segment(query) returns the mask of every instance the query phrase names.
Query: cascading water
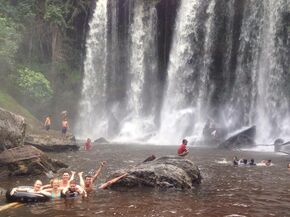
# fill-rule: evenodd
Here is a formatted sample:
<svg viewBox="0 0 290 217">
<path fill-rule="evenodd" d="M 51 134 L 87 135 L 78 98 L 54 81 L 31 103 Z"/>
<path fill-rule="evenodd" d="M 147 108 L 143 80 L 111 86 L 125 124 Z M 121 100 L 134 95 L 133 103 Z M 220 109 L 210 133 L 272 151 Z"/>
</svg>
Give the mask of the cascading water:
<svg viewBox="0 0 290 217">
<path fill-rule="evenodd" d="M 100 131 L 103 136 L 107 136 L 105 114 L 106 90 L 106 69 L 107 47 L 107 0 L 99 0 L 96 4 L 96 8 L 94 12 L 93 17 L 89 25 L 90 28 L 86 43 L 86 56 L 84 64 L 84 74 L 82 94 L 82 98 L 80 104 L 80 116 L 76 131 L 78 136 L 84 138 L 84 137 L 93 136 L 96 131 Z"/>
<path fill-rule="evenodd" d="M 119 141 L 147 141 L 160 144 L 175 144 L 185 137 L 190 137 L 190 140 L 201 139 L 206 122 L 211 118 L 219 128 L 226 128 L 229 133 L 246 126 L 257 125 L 258 138 L 260 142 L 270 141 L 274 138 L 280 137 L 285 138 L 289 133 L 289 95 L 286 80 L 289 68 L 287 53 L 287 35 L 283 18 L 290 0 L 265 0 L 261 1 L 251 0 L 176 0 L 178 4 L 173 0 L 144 1 L 140 0 L 98 0 L 90 25 L 90 30 L 87 38 L 82 95 L 77 135 L 81 137 L 105 137 Z M 166 21 L 174 16 L 175 26 Z M 175 7 L 177 12 L 176 16 L 171 14 L 175 11 L 170 7 Z M 166 35 L 160 30 L 173 35 Z"/>
<path fill-rule="evenodd" d="M 118 140 L 132 140 L 141 139 L 148 133 L 152 133 L 155 127 L 154 124 L 154 118 L 156 110 L 156 104 L 157 100 L 155 92 L 157 87 L 158 80 L 157 79 L 157 36 L 156 38 L 157 31 L 156 27 L 157 23 L 156 10 L 153 3 L 149 1 L 134 1 L 133 22 L 130 28 L 130 36 L 131 40 L 130 47 L 131 49 L 129 58 L 129 82 L 127 98 L 128 102 L 128 115 L 122 122 L 122 128 Z"/>
<path fill-rule="evenodd" d="M 289 129 L 286 124 L 289 120 L 288 109 L 288 101 L 285 92 L 285 68 L 280 60 L 286 55 L 285 48 L 285 44 L 281 43 L 281 35 L 278 34 L 281 30 L 282 12 L 286 7 L 286 0 L 274 1 L 268 0 L 266 1 L 248 1 L 244 12 L 244 16 L 240 38 L 241 42 L 238 54 L 238 64 L 236 72 L 236 77 L 231 99 L 229 103 L 229 109 L 226 109 L 227 113 L 227 127 L 234 129 L 249 125 L 257 125 L 258 138 L 259 142 L 266 142 L 287 133 Z"/>
</svg>

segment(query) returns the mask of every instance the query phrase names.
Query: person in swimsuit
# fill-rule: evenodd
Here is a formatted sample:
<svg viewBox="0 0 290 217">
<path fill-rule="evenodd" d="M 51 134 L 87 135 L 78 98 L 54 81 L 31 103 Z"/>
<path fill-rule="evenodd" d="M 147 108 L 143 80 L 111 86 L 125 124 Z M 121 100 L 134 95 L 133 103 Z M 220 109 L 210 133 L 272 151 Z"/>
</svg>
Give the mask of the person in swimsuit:
<svg viewBox="0 0 290 217">
<path fill-rule="evenodd" d="M 67 118 L 66 117 L 63 121 L 62 119 L 62 128 L 61 133 L 62 131 L 62 137 L 65 138 L 67 131 L 69 127 Z"/>
<path fill-rule="evenodd" d="M 83 172 L 78 173 L 80 181 L 80 186 L 87 192 L 91 192 L 93 189 L 93 184 L 96 179 L 99 175 L 101 171 L 101 170 L 105 164 L 107 162 L 103 161 L 100 165 L 98 169 L 96 169 L 95 174 L 93 176 L 89 175 L 85 176 L 85 180 L 84 181 L 83 176 L 82 177 Z"/>
<path fill-rule="evenodd" d="M 71 180 L 73 180 L 75 175 L 75 171 L 71 171 L 71 176 L 68 172 L 64 172 L 61 180 L 59 184 L 61 188 L 67 188 L 69 185 Z"/>
<path fill-rule="evenodd" d="M 10 193 L 10 195 L 12 195 L 16 192 L 25 192 L 34 193 L 38 193 L 42 194 L 46 196 L 50 196 L 49 193 L 41 189 L 42 185 L 42 182 L 40 180 L 36 180 L 33 186 L 33 188 L 13 188 Z"/>
<path fill-rule="evenodd" d="M 63 189 L 62 193 L 66 199 L 74 198 L 80 195 L 82 195 L 82 197 L 87 197 L 87 193 L 86 192 L 81 186 L 77 185 L 75 180 L 71 180 L 73 181 L 70 181 L 69 187 Z"/>
<path fill-rule="evenodd" d="M 49 114 L 45 119 L 44 126 L 47 131 L 49 131 L 49 130 L 51 126 L 51 117 Z"/>
<path fill-rule="evenodd" d="M 53 179 L 52 182 L 52 188 L 45 189 L 44 191 L 46 191 L 50 193 L 51 195 L 50 194 L 51 199 L 60 199 L 61 197 L 61 193 L 63 189 L 60 186 L 60 180 L 56 179 Z"/>
</svg>

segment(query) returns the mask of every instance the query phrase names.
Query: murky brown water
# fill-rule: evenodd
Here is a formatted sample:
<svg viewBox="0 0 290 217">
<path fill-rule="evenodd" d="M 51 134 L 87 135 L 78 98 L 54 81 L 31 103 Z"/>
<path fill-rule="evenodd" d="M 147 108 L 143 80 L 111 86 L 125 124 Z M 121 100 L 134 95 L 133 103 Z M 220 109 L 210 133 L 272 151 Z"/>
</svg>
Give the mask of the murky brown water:
<svg viewBox="0 0 290 217">
<path fill-rule="evenodd" d="M 89 200 L 77 200 L 68 204 L 62 201 L 33 204 L 26 204 L 20 207 L 9 209 L 0 213 L 0 217 L 21 217 L 52 216 L 59 217 L 68 216 L 72 217 L 83 216 L 149 216 L 153 217 L 170 216 L 201 216 L 205 217 L 228 216 L 290 216 L 290 172 L 286 168 L 290 157 L 271 153 L 222 151 L 213 149 L 191 148 L 188 158 L 193 160 L 200 167 L 203 177 L 202 185 L 197 189 L 191 192 L 165 191 L 147 188 L 122 191 L 98 190 L 90 196 Z M 97 180 L 97 184 L 104 182 L 106 177 L 114 170 L 137 164 L 153 153 L 157 156 L 175 154 L 177 147 L 171 146 L 127 145 L 103 145 L 101 146 L 94 146 L 93 150 L 89 152 L 82 151 L 58 154 L 51 154 L 54 158 L 61 159 L 65 162 L 69 163 L 74 170 L 79 171 L 83 170 L 87 172 L 94 168 L 101 160 L 107 160 L 108 164 L 101 177 Z M 270 167 L 234 167 L 216 162 L 225 158 L 229 160 L 235 155 L 249 159 L 254 158 L 258 161 L 265 159 L 272 159 L 274 165 Z M 34 178 L 19 178 L 0 180 L 0 187 L 5 188 L 21 185 L 33 184 Z M 6 202 L 2 195 L 0 201 L 1 205 Z M 49 181 L 47 177 L 40 177 L 45 182 Z"/>
</svg>

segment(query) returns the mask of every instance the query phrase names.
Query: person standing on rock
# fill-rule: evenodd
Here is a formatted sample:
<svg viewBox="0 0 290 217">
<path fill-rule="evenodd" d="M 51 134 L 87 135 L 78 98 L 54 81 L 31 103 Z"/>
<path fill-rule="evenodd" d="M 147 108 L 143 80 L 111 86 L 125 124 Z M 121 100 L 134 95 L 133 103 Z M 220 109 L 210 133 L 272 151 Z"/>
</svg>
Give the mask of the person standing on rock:
<svg viewBox="0 0 290 217">
<path fill-rule="evenodd" d="M 51 116 L 49 115 L 45 118 L 44 127 L 48 132 L 51 126 Z"/>
<path fill-rule="evenodd" d="M 181 156 L 186 156 L 189 152 L 187 148 L 186 147 L 188 142 L 185 138 L 184 140 L 183 138 L 182 143 L 179 147 L 178 150 L 178 155 Z"/>
<path fill-rule="evenodd" d="M 67 131 L 69 127 L 67 118 L 64 118 L 62 121 L 62 132 L 61 130 L 62 134 L 62 137 L 65 138 Z"/>
</svg>

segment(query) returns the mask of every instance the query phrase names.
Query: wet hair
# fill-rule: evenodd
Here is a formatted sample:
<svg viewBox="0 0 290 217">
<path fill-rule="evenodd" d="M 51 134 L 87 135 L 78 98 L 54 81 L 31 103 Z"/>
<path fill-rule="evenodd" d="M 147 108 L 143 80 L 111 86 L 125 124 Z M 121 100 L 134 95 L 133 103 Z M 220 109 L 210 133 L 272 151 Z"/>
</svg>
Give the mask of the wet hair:
<svg viewBox="0 0 290 217">
<path fill-rule="evenodd" d="M 185 139 L 183 139 L 182 142 L 183 144 L 187 144 L 188 141 Z"/>
<path fill-rule="evenodd" d="M 246 164 L 247 164 L 247 159 L 243 159 L 243 163 Z"/>
<path fill-rule="evenodd" d="M 84 177 L 85 179 L 88 178 L 92 178 L 93 176 L 89 174 Z"/>
<path fill-rule="evenodd" d="M 253 158 L 249 161 L 252 163 L 254 163 L 254 159 Z"/>
<path fill-rule="evenodd" d="M 71 179 L 70 184 L 77 184 L 76 180 L 72 180 Z"/>
</svg>

